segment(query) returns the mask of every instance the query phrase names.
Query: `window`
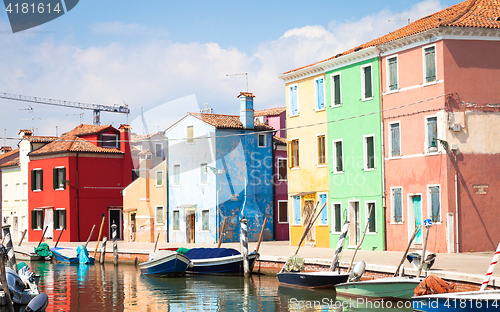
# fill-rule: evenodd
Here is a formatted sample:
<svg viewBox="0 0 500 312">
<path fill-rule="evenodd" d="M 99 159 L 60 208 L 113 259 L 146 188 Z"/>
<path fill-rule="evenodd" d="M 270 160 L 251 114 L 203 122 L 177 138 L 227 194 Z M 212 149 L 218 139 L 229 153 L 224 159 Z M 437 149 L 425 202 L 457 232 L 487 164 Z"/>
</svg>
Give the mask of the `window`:
<svg viewBox="0 0 500 312">
<path fill-rule="evenodd" d="M 54 221 L 54 229 L 60 230 L 65 229 L 66 229 L 66 210 L 64 209 L 56 209 L 54 212 L 54 217 L 53 215 Z"/>
<path fill-rule="evenodd" d="M 163 224 L 164 222 L 164 207 L 162 206 L 156 206 L 155 209 L 155 224 Z"/>
<path fill-rule="evenodd" d="M 279 201 L 278 204 L 278 223 L 288 223 L 288 202 L 286 201 Z"/>
<path fill-rule="evenodd" d="M 180 185 L 180 165 L 174 165 L 173 168 L 174 177 L 173 181 L 173 185 Z"/>
<path fill-rule="evenodd" d="M 297 139 L 291 141 L 291 148 L 290 161 L 290 165 L 292 168 L 299 167 L 299 140 Z"/>
<path fill-rule="evenodd" d="M 160 143 L 155 143 L 155 156 L 158 158 L 163 158 L 163 145 Z"/>
<path fill-rule="evenodd" d="M 43 227 L 43 210 L 39 209 L 37 210 L 32 210 L 31 214 L 32 220 L 32 224 L 31 222 L 32 227 L 30 228 L 41 230 Z"/>
<path fill-rule="evenodd" d="M 321 208 L 325 203 L 325 206 L 321 212 L 321 216 L 319 224 L 322 225 L 328 225 L 328 211 L 327 198 L 327 194 L 320 194 L 320 203 L 318 209 L 322 209 Z"/>
<path fill-rule="evenodd" d="M 440 213 L 441 215 L 440 206 L 440 186 L 430 186 L 429 188 L 429 192 L 430 202 L 431 214 L 430 212 L 432 222 L 441 222 L 441 220 Z"/>
<path fill-rule="evenodd" d="M 163 186 L 163 171 L 157 171 L 156 174 L 156 186 Z"/>
<path fill-rule="evenodd" d="M 2 192 L 3 200 L 4 201 L 8 201 L 9 189 L 8 184 L 4 184 L 3 193 Z"/>
<path fill-rule="evenodd" d="M 375 161 L 374 152 L 375 154 L 374 147 L 374 137 L 375 136 L 371 135 L 369 136 L 365 136 L 364 139 L 364 149 L 365 153 L 364 158 L 365 170 L 368 170 L 375 169 Z"/>
<path fill-rule="evenodd" d="M 318 159 L 318 165 L 324 165 L 326 164 L 326 160 L 325 141 L 325 135 L 321 135 L 317 137 L 317 141 Z"/>
<path fill-rule="evenodd" d="M 200 166 L 200 184 L 208 184 L 208 168 L 206 163 L 202 163 Z"/>
<path fill-rule="evenodd" d="M 425 83 L 428 83 L 436 81 L 436 63 L 435 46 L 430 46 L 432 47 L 428 47 L 424 48 L 424 65 Z"/>
<path fill-rule="evenodd" d="M 301 223 L 301 200 L 300 196 L 295 196 L 294 199 L 294 224 L 296 225 L 300 225 Z"/>
<path fill-rule="evenodd" d="M 22 198 L 23 200 L 27 200 L 28 198 L 28 184 L 29 183 L 25 182 L 23 184 L 23 194 Z"/>
<path fill-rule="evenodd" d="M 287 159 L 285 158 L 279 158 L 278 161 L 278 180 L 281 181 L 286 181 L 287 179 Z"/>
<path fill-rule="evenodd" d="M 332 206 L 332 223 L 333 221 L 334 232 L 339 233 L 340 233 L 342 229 L 341 204 L 342 203 L 333 203 Z"/>
<path fill-rule="evenodd" d="M 362 100 L 367 100 L 372 98 L 373 96 L 372 83 L 372 69 L 371 65 L 367 65 L 369 66 L 362 67 Z"/>
<path fill-rule="evenodd" d="M 193 126 L 187 126 L 187 138 L 186 142 L 189 143 L 194 143 L 194 131 Z"/>
<path fill-rule="evenodd" d="M 258 134 L 258 147 L 266 147 L 266 135 L 264 134 Z"/>
<path fill-rule="evenodd" d="M 331 76 L 331 89 L 332 103 L 332 107 L 339 106 L 341 105 L 341 83 L 340 74 L 336 74 Z"/>
<path fill-rule="evenodd" d="M 101 147 L 106 148 L 118 148 L 118 135 L 114 134 L 101 134 Z"/>
<path fill-rule="evenodd" d="M 396 223 L 398 223 L 403 222 L 402 215 L 402 189 L 400 188 L 393 188 L 392 191 L 392 221 Z"/>
<path fill-rule="evenodd" d="M 298 115 L 299 112 L 298 107 L 298 97 L 297 93 L 298 89 L 297 85 L 294 85 L 289 87 L 290 115 L 290 116 L 294 116 Z"/>
<path fill-rule="evenodd" d="M 179 210 L 175 210 L 174 212 L 173 210 L 173 230 L 180 230 L 180 212 Z"/>
<path fill-rule="evenodd" d="M 209 210 L 202 210 L 202 230 L 207 231 L 209 230 Z"/>
<path fill-rule="evenodd" d="M 368 233 L 376 233 L 376 215 L 375 202 L 367 202 L 366 205 L 366 215 L 368 215 L 369 221 L 367 220 L 369 222 L 368 229 Z M 370 211 L 371 209 L 371 213 Z"/>
<path fill-rule="evenodd" d="M 396 157 L 401 156 L 400 143 L 400 127 L 399 123 L 392 123 L 394 124 L 390 124 L 390 131 L 391 153 L 391 157 Z"/>
<path fill-rule="evenodd" d="M 437 117 L 431 117 L 426 119 L 427 129 L 427 152 L 431 152 L 430 149 L 433 146 L 437 148 L 438 146 L 438 142 L 434 140 L 438 136 L 437 131 Z"/>
<path fill-rule="evenodd" d="M 389 91 L 393 91 L 398 90 L 398 59 L 396 55 L 395 57 L 390 58 L 387 60 L 388 84 L 388 89 Z"/>
<path fill-rule="evenodd" d="M 343 171 L 343 154 L 342 141 L 340 140 L 338 141 L 334 141 L 333 144 L 333 152 L 334 158 L 333 156 L 334 163 L 333 165 L 334 173 L 342 173 Z"/>
<path fill-rule="evenodd" d="M 20 183 L 16 183 L 15 186 L 15 200 L 20 200 L 21 198 L 21 187 Z"/>
<path fill-rule="evenodd" d="M 43 170 L 39 169 L 35 169 L 31 171 L 31 189 L 32 191 L 36 190 L 39 191 L 43 190 Z"/>
<path fill-rule="evenodd" d="M 66 187 L 66 182 L 65 184 L 66 178 L 66 172 L 65 168 L 54 168 L 53 171 L 53 189 L 65 189 Z"/>
<path fill-rule="evenodd" d="M 316 110 L 322 110 L 325 108 L 324 83 L 324 78 L 318 78 L 314 80 L 315 84 L 315 90 L 316 106 Z"/>
</svg>

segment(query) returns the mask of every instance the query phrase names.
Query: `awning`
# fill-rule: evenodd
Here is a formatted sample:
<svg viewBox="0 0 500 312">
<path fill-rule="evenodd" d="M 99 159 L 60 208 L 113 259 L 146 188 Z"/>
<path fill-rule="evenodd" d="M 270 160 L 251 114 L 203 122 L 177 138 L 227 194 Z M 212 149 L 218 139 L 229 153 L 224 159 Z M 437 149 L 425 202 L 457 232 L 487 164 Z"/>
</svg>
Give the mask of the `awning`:
<svg viewBox="0 0 500 312">
<path fill-rule="evenodd" d="M 196 208 L 197 204 L 183 204 L 185 205 L 180 205 L 176 207 L 178 208 Z"/>
<path fill-rule="evenodd" d="M 313 192 L 301 192 L 293 194 L 289 194 L 290 197 L 300 196 L 304 196 L 312 194 L 317 193 L 316 191 L 311 191 Z"/>
</svg>

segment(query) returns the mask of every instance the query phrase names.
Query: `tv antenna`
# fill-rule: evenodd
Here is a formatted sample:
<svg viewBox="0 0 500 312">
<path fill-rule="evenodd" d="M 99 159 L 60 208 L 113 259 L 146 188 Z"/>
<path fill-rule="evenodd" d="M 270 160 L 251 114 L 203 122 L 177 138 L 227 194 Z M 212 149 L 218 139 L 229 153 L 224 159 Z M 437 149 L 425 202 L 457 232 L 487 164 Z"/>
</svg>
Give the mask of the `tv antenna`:
<svg viewBox="0 0 500 312">
<path fill-rule="evenodd" d="M 80 124 L 82 124 L 82 120 L 83 118 L 84 112 L 83 112 L 79 114 L 66 114 L 66 116 L 74 116 L 79 115 L 80 117 Z"/>
<path fill-rule="evenodd" d="M 204 103 L 205 108 L 199 110 L 200 113 L 213 113 L 213 108 L 210 108 L 208 105 L 208 103 Z"/>
<path fill-rule="evenodd" d="M 249 89 L 248 88 L 248 73 L 238 73 L 236 74 L 226 74 L 226 78 L 228 76 L 234 76 L 245 75 L 246 77 L 246 83 L 247 93 Z"/>
</svg>

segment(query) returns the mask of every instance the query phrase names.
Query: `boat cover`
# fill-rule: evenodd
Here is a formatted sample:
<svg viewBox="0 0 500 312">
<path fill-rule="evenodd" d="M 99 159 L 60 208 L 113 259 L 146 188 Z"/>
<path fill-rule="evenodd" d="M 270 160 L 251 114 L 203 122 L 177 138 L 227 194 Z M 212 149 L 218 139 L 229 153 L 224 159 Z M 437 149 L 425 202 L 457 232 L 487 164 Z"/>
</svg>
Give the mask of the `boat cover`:
<svg viewBox="0 0 500 312">
<path fill-rule="evenodd" d="M 182 247 L 180 249 L 179 247 L 176 251 L 181 254 L 185 255 L 190 249 Z"/>
<path fill-rule="evenodd" d="M 450 293 L 455 292 L 456 288 L 456 284 L 452 282 L 448 283 L 435 275 L 429 275 L 423 280 L 419 284 L 414 291 L 415 296 L 419 296 L 440 293 Z"/>
<path fill-rule="evenodd" d="M 162 258 L 176 253 L 175 251 L 165 250 L 160 250 L 150 254 L 149 257 L 148 261 L 150 261 Z"/>
<path fill-rule="evenodd" d="M 39 247 L 34 247 L 34 252 L 41 257 L 47 257 L 52 256 L 52 253 L 49 248 L 49 245 L 45 243 L 43 243 L 38 246 Z"/>
<path fill-rule="evenodd" d="M 87 249 L 84 245 L 79 245 L 77 248 L 77 254 L 79 259 L 79 263 L 82 264 L 89 264 L 91 263 Z"/>
<path fill-rule="evenodd" d="M 230 248 L 193 248 L 186 252 L 185 256 L 186 256 L 190 259 L 199 259 L 218 258 L 232 256 L 241 254 L 240 252 L 234 249 Z"/>
</svg>

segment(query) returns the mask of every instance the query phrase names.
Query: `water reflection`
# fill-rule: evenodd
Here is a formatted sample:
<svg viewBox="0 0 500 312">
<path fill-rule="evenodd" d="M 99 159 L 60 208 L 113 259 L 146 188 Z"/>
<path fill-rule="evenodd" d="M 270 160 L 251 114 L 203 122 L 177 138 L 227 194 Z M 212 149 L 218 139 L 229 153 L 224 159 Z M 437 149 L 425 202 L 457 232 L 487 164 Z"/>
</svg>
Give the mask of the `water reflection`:
<svg viewBox="0 0 500 312">
<path fill-rule="evenodd" d="M 384 306 L 362 303 L 344 298 L 336 297 L 335 290 L 304 290 L 279 286 L 276 276 L 262 276 L 255 275 L 249 279 L 233 276 L 189 276 L 177 278 L 153 278 L 142 275 L 134 265 L 121 265 L 115 268 L 112 264 L 87 266 L 32 262 L 31 267 L 41 275 L 40 290 L 48 294 L 50 302 L 47 312 L 58 311 L 128 311 L 132 312 L 177 311 L 339 311 L 358 311 L 362 312 L 387 311 L 389 306 Z M 16 312 L 24 312 L 24 307 L 16 307 Z M 394 311 L 411 311 L 411 309 L 390 309 Z M 6 307 L 1 307 L 0 312 L 7 311 Z"/>
</svg>

